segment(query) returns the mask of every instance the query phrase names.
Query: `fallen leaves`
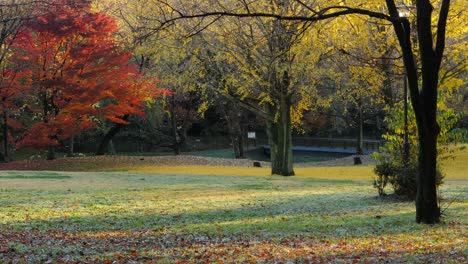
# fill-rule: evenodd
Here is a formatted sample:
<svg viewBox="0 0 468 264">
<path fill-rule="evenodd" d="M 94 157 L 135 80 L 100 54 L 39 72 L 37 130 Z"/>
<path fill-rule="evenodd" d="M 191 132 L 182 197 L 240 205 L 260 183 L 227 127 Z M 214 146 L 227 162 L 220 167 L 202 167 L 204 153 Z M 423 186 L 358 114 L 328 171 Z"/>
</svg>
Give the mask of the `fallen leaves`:
<svg viewBox="0 0 468 264">
<path fill-rule="evenodd" d="M 415 225 L 414 220 L 414 205 L 410 202 L 381 200 L 377 197 L 371 185 L 367 182 L 317 180 L 304 177 L 229 177 L 202 175 L 168 175 L 124 173 L 63 173 L 72 177 L 66 179 L 42 180 L 6 179 L 1 181 L 7 185 L 12 182 L 22 185 L 18 188 L 0 189 L 0 262 L 73 263 L 256 263 L 324 263 L 334 262 L 355 263 L 397 262 L 466 263 L 466 187 L 466 181 L 448 182 L 442 188 L 444 193 L 458 198 L 447 211 L 446 224 L 433 226 Z M 40 172 L 26 172 L 33 176 Z"/>
<path fill-rule="evenodd" d="M 223 237 L 211 238 L 182 234 L 162 234 L 158 232 L 139 231 L 102 233 L 98 235 L 87 233 L 70 233 L 66 230 L 55 229 L 51 232 L 44 232 L 37 230 L 3 232 L 0 236 L 0 260 L 4 261 L 9 260 L 31 259 L 37 262 L 45 262 L 52 257 L 55 262 L 80 262 L 99 261 L 105 263 L 136 261 L 141 262 L 148 262 L 170 260 L 174 263 L 282 263 L 290 261 L 301 262 L 327 263 L 333 261 L 353 263 L 359 262 L 378 262 L 382 260 L 401 263 L 413 260 L 418 262 L 443 263 L 449 260 L 454 263 L 466 263 L 467 256 L 464 251 L 467 240 L 463 238 L 445 237 L 443 243 L 437 244 L 426 243 L 426 240 L 442 235 L 441 233 L 424 232 L 420 235 L 426 239 L 415 239 L 415 234 L 400 234 L 375 237 L 342 237 L 328 238 L 304 235 L 269 239 L 236 237 L 228 241 Z"/>
</svg>

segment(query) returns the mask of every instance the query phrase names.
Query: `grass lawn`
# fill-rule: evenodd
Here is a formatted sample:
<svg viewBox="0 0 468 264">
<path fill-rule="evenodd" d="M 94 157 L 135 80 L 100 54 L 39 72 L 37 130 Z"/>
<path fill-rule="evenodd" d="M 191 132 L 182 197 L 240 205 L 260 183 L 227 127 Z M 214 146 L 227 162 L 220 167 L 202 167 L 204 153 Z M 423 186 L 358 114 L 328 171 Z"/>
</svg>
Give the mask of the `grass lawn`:
<svg viewBox="0 0 468 264">
<path fill-rule="evenodd" d="M 467 263 L 467 223 L 468 177 L 465 165 L 468 159 L 465 152 L 444 167 L 449 175 L 441 190 L 443 197 L 444 223 L 432 226 L 414 224 L 414 203 L 378 197 L 370 181 L 371 167 L 297 169 L 298 176 L 292 177 L 268 176 L 268 169 L 229 168 L 186 166 L 145 167 L 128 169 L 122 172 L 36 172 L 0 171 L 0 262 L 77 262 L 126 263 L 130 262 L 183 263 L 273 263 L 362 262 Z"/>
</svg>

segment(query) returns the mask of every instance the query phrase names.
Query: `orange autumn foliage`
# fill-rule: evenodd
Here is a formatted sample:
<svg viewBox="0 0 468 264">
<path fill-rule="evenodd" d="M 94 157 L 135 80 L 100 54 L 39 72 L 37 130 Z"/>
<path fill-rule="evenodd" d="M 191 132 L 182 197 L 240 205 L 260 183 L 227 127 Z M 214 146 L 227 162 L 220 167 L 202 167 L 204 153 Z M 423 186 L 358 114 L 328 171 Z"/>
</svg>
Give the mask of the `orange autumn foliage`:
<svg viewBox="0 0 468 264">
<path fill-rule="evenodd" d="M 92 11 L 89 1 L 56 0 L 48 4 L 36 7 L 37 17 L 30 19 L 13 45 L 16 70 L 30 73 L 27 77 L 32 83 L 23 95 L 28 105 L 28 111 L 32 112 L 36 122 L 31 125 L 24 135 L 21 145 L 25 146 L 42 147 L 57 145 L 59 141 L 85 130 L 92 128 L 101 120 L 105 119 L 118 123 L 127 123 L 120 117 L 133 114 L 143 116 L 143 103 L 149 99 L 160 96 L 163 91 L 157 87 L 155 80 L 146 78 L 138 71 L 137 66 L 130 63 L 131 53 L 124 50 L 114 38 L 117 28 L 114 19 L 102 13 Z"/>
</svg>

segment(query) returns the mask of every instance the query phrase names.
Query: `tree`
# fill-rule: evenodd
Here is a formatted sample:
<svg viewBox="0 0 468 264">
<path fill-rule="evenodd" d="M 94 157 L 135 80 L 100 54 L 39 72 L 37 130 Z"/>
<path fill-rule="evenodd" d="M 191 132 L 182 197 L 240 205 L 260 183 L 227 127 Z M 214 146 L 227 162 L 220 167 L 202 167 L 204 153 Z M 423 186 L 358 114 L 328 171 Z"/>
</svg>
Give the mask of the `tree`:
<svg viewBox="0 0 468 264">
<path fill-rule="evenodd" d="M 407 161 L 405 145 L 403 141 L 404 105 L 402 101 L 391 106 L 386 107 L 387 114 L 384 120 L 387 128 L 387 132 L 383 136 L 386 140 L 381 152 L 373 154 L 378 162 L 375 171 L 378 177 L 374 181 L 374 185 L 378 190 L 380 195 L 384 195 L 384 189 L 388 182 L 392 185 L 396 195 L 414 200 L 416 196 L 417 192 L 418 158 L 418 142 L 416 128 L 416 122 L 413 109 L 410 106 L 408 120 L 409 158 Z M 460 117 L 454 110 L 446 106 L 445 101 L 450 98 L 445 98 L 439 97 L 437 121 L 441 128 L 441 132 L 438 138 L 438 156 L 437 154 L 438 163 L 443 160 L 451 158 L 454 148 L 453 143 L 461 136 L 457 133 L 452 131 L 452 129 Z M 443 169 L 438 166 L 436 177 L 436 187 L 440 186 L 445 175 Z"/>
<path fill-rule="evenodd" d="M 109 0 L 96 3 L 97 8 L 115 17 L 121 26 L 119 30 L 119 37 L 134 53 L 134 60 L 139 65 L 139 69 L 147 75 L 157 77 L 159 84 L 169 91 L 172 95 L 163 97 L 163 101 L 149 105 L 148 111 L 158 112 L 158 108 L 162 108 L 164 112 L 159 124 L 145 124 L 144 126 L 155 136 L 164 138 L 164 142 L 159 142 L 159 146 L 172 148 L 175 155 L 179 155 L 186 143 L 187 133 L 191 126 L 202 117 L 202 109 L 198 109 L 199 99 L 197 88 L 198 69 L 194 59 L 193 50 L 197 49 L 197 43 L 192 39 L 184 39 L 180 37 L 185 31 L 184 25 L 180 25 L 154 35 L 148 35 L 148 30 L 152 22 L 145 19 L 150 11 L 148 1 L 118 1 Z"/>
<path fill-rule="evenodd" d="M 9 153 L 10 144 L 12 143 L 10 129 L 21 129 L 23 126 L 12 117 L 18 114 L 19 106 L 15 104 L 15 100 L 21 95 L 22 89 L 26 83 L 20 81 L 21 77 L 12 69 L 9 61 L 11 53 L 11 47 L 14 42 L 19 31 L 23 23 L 28 17 L 28 11 L 32 5 L 29 1 L 23 1 L 9 0 L 1 3 L 0 8 L 0 107 L 0 111 L 2 122 L 2 142 L 3 152 L 0 160 L 5 161 L 10 160 Z"/>
<path fill-rule="evenodd" d="M 362 155 L 363 151 L 364 123 L 371 124 L 379 124 L 383 118 L 383 108 L 385 103 L 392 104 L 396 101 L 396 85 L 391 83 L 404 77 L 395 78 L 397 71 L 395 63 L 400 59 L 397 49 L 397 43 L 392 33 L 387 31 L 390 25 L 374 20 L 363 20 L 360 16 L 350 15 L 345 17 L 339 17 L 329 21 L 321 31 L 321 38 L 330 48 L 327 56 L 321 64 L 320 78 L 327 79 L 328 85 L 333 86 L 333 106 L 329 112 L 334 116 L 344 119 L 347 125 L 356 129 L 357 138 L 356 153 Z"/>
<path fill-rule="evenodd" d="M 436 39 L 433 35 L 432 15 L 435 8 L 429 0 L 421 0 L 416 2 L 416 17 L 421 69 L 421 88 L 419 80 L 418 69 L 411 43 L 411 29 L 409 21 L 403 18 L 398 21 L 392 21 L 397 36 L 402 49 L 405 68 L 407 74 L 412 104 L 415 114 L 418 131 L 419 151 L 419 161 L 418 190 L 416 198 L 416 221 L 430 224 L 440 222 L 440 208 L 438 204 L 436 185 L 437 151 L 437 138 L 441 130 L 437 122 L 437 103 L 439 79 L 439 73 L 445 48 L 447 22 L 451 0 L 442 0 L 437 25 Z M 392 18 L 398 18 L 398 11 L 394 1 L 387 0 L 387 7 Z"/>
<path fill-rule="evenodd" d="M 281 14 L 274 12 L 258 12 L 249 10 L 249 4 L 244 1 L 238 1 L 238 9 L 225 9 L 222 4 L 211 6 L 215 8 L 205 12 L 195 8 L 193 12 L 186 12 L 170 1 L 159 1 L 165 9 L 170 11 L 169 16 L 162 16 L 161 24 L 158 29 L 180 19 L 213 18 L 203 24 L 206 26 L 223 16 L 246 17 L 264 17 L 289 21 L 318 21 L 349 14 L 358 14 L 386 20 L 391 22 L 403 54 L 404 65 L 407 75 L 412 105 L 414 109 L 418 128 L 419 154 L 419 161 L 418 192 L 416 200 L 416 222 L 431 224 L 440 222 L 440 210 L 438 203 L 436 188 L 437 138 L 439 131 L 436 119 L 437 111 L 437 102 L 440 70 L 445 49 L 447 28 L 451 2 L 456 2 L 458 6 L 463 6 L 462 1 L 441 0 L 437 2 L 438 16 L 434 16 L 435 9 L 433 3 L 428 0 L 417 0 L 415 4 L 416 14 L 416 28 L 419 51 L 418 56 L 421 68 L 418 75 L 418 66 L 412 45 L 411 28 L 408 19 L 399 17 L 397 6 L 394 0 L 385 0 L 387 12 L 375 11 L 370 8 L 357 8 L 346 6 L 341 2 L 337 5 L 329 4 L 321 8 L 313 7 L 302 1 L 294 0 L 307 8 L 310 12 L 306 15 L 288 14 Z M 353 4 L 360 1 L 349 1 Z M 379 8 L 378 4 L 372 8 Z"/>
<path fill-rule="evenodd" d="M 152 74 L 161 79 L 161 85 L 171 92 L 171 97 L 166 97 L 163 106 L 165 113 L 166 127 L 170 130 L 165 134 L 170 136 L 171 142 L 170 146 L 174 151 L 174 155 L 179 155 L 187 139 L 187 131 L 191 128 L 194 123 L 202 118 L 203 113 L 206 109 L 201 108 L 199 87 L 197 81 L 200 71 L 198 63 L 195 62 L 193 50 L 198 49 L 198 43 L 193 39 L 183 40 L 179 39 L 176 33 L 172 32 L 171 37 L 165 37 L 164 40 L 153 40 L 147 44 L 160 47 L 160 51 L 152 56 Z"/>
<path fill-rule="evenodd" d="M 1 160 L 7 162 L 10 160 L 9 149 L 14 146 L 15 140 L 13 136 L 13 132 L 23 130 L 24 127 L 22 123 L 17 120 L 21 112 L 21 99 L 29 84 L 30 84 L 27 79 L 22 77 L 22 73 L 18 73 L 11 69 L 6 68 L 6 65 L 0 69 L 0 105 L 2 130 L 3 150 Z"/>
<path fill-rule="evenodd" d="M 292 156 L 292 136 L 293 128 L 298 126 L 305 112 L 318 107 L 320 103 L 320 94 L 313 76 L 314 68 L 323 50 L 319 43 L 315 41 L 316 32 L 309 34 L 302 34 L 310 26 L 306 23 L 290 23 L 285 21 L 256 18 L 245 20 L 231 18 L 225 20 L 220 26 L 212 27 L 209 33 L 202 34 L 208 44 L 204 45 L 209 50 L 200 59 L 205 61 L 206 75 L 206 82 L 219 93 L 249 110 L 265 120 L 270 149 L 272 168 L 272 174 L 287 176 L 294 175 Z M 259 3 L 255 8 L 263 8 L 286 14 L 301 8 L 286 1 L 274 1 L 270 3 Z M 312 44 L 317 48 L 314 53 L 304 48 Z"/>
<path fill-rule="evenodd" d="M 54 146 L 59 145 L 59 140 L 64 140 L 81 131 L 94 127 L 97 121 L 102 118 L 120 124 L 126 124 L 125 115 L 132 114 L 144 115 L 141 107 L 143 102 L 158 95 L 160 91 L 151 83 L 141 77 L 136 66 L 128 64 L 131 54 L 123 50 L 114 39 L 113 34 L 117 28 L 113 19 L 99 12 L 92 12 L 89 1 L 78 1 L 57 0 L 50 5 L 38 7 L 43 8 L 38 16 L 29 20 L 13 45 L 16 68 L 21 71 L 31 73 L 27 77 L 32 81 L 31 92 L 26 94 L 29 110 L 35 114 L 35 119 L 39 121 L 28 128 L 21 145 L 39 147 L 48 147 L 48 159 L 55 159 Z"/>
<path fill-rule="evenodd" d="M 226 79 L 229 73 L 236 71 L 236 66 L 226 60 L 219 57 L 213 52 L 211 48 L 207 48 L 208 42 L 216 41 L 213 39 L 208 40 L 204 40 L 204 48 L 198 51 L 196 56 L 201 63 L 201 67 L 203 70 L 202 75 L 203 77 L 199 79 L 201 86 L 209 88 L 204 89 L 204 102 L 203 106 L 207 108 L 212 106 L 220 116 L 220 120 L 224 121 L 228 131 L 235 158 L 238 159 L 245 158 L 246 154 L 244 148 L 244 138 L 246 132 L 244 128 L 246 111 L 238 100 L 230 95 L 225 93 L 226 89 Z M 260 111 L 254 107 L 251 107 L 251 109 L 256 109 L 252 112 Z"/>
</svg>

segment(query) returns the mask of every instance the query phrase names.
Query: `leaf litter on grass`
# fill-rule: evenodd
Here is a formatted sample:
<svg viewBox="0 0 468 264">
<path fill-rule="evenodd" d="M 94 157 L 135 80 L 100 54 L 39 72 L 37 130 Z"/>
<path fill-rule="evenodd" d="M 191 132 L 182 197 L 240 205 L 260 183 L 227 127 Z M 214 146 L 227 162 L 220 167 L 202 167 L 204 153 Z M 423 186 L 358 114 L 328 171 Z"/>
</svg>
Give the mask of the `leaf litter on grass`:
<svg viewBox="0 0 468 264">
<path fill-rule="evenodd" d="M 33 180 L 3 179 L 8 189 L 0 190 L 0 261 L 53 262 L 163 262 L 172 263 L 179 261 L 186 263 L 215 262 L 220 263 L 271 262 L 325 263 L 333 261 L 350 262 L 404 262 L 466 263 L 466 189 L 467 181 L 449 181 L 441 188 L 446 194 L 459 197 L 448 210 L 445 223 L 431 227 L 414 224 L 414 206 L 412 202 L 379 199 L 369 182 L 341 180 L 323 180 L 306 177 L 267 177 L 160 174 L 115 172 L 111 173 L 64 173 L 72 177 L 64 181 L 49 179 Z"/>
</svg>

